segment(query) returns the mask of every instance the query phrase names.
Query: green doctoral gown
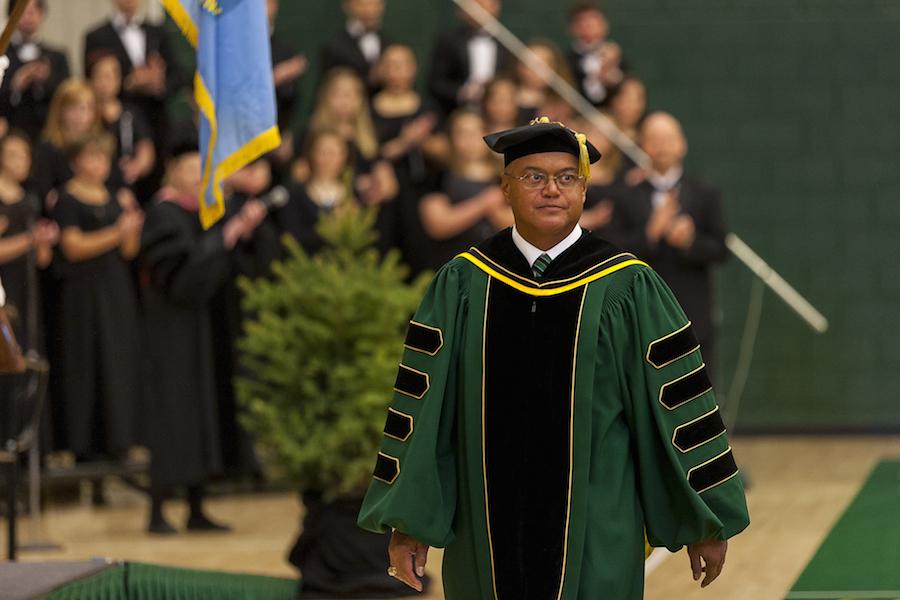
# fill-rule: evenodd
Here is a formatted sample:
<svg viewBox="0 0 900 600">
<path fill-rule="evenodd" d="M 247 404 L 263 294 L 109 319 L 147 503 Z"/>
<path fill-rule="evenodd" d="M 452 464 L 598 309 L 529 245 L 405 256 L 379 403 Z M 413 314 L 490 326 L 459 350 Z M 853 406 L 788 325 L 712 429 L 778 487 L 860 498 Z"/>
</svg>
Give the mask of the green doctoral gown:
<svg viewBox="0 0 900 600">
<path fill-rule="evenodd" d="M 643 597 L 644 533 L 651 544 L 675 551 L 688 543 L 733 537 L 749 524 L 743 487 L 691 325 L 667 285 L 644 262 L 587 233 L 552 262 L 537 282 L 507 229 L 448 263 L 437 274 L 411 322 L 372 480 L 358 519 L 363 528 L 380 533 L 395 528 L 430 546 L 444 548 L 443 577 L 446 600 L 629 600 Z"/>
</svg>

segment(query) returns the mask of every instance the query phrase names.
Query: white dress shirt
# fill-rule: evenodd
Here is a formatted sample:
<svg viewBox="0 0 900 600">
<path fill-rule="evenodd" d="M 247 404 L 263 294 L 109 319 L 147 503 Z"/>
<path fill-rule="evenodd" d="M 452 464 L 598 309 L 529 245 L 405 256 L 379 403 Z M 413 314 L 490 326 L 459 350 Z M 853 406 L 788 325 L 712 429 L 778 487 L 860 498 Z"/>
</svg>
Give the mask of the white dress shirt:
<svg viewBox="0 0 900 600">
<path fill-rule="evenodd" d="M 596 43 L 589 46 L 581 42 L 576 40 L 573 45 L 576 53 L 580 56 L 579 62 L 582 70 L 585 74 L 582 84 L 588 99 L 594 103 L 598 103 L 606 97 L 607 91 L 600 78 L 602 67 L 600 52 L 603 42 Z"/>
<path fill-rule="evenodd" d="M 146 65 L 146 34 L 141 26 L 142 22 L 138 17 L 128 21 L 122 13 L 117 11 L 111 18 L 111 22 L 115 30 L 116 30 L 133 66 L 140 67 Z"/>
<path fill-rule="evenodd" d="M 654 191 L 652 195 L 652 202 L 653 208 L 657 208 L 664 203 L 669 192 L 677 187 L 683 175 L 683 168 L 679 166 L 670 168 L 665 174 L 653 173 L 647 176 L 647 181 L 654 187 Z"/>
<path fill-rule="evenodd" d="M 381 40 L 376 32 L 366 30 L 362 23 L 356 20 L 352 20 L 347 22 L 347 31 L 351 37 L 357 40 L 357 43 L 361 52 L 369 64 L 374 64 L 379 58 L 381 51 Z"/>
<path fill-rule="evenodd" d="M 467 47 L 469 62 L 469 75 L 466 83 L 484 84 L 493 78 L 496 72 L 497 62 L 497 41 L 484 32 L 479 32 L 469 39 Z"/>
<path fill-rule="evenodd" d="M 522 237 L 514 226 L 512 230 L 512 238 L 513 242 L 517 248 L 524 256 L 530 267 L 533 267 L 535 262 L 541 255 L 546 253 L 553 260 L 578 241 L 582 235 L 583 231 L 577 224 L 570 234 L 556 245 L 547 250 L 542 250 L 536 247 Z"/>
</svg>

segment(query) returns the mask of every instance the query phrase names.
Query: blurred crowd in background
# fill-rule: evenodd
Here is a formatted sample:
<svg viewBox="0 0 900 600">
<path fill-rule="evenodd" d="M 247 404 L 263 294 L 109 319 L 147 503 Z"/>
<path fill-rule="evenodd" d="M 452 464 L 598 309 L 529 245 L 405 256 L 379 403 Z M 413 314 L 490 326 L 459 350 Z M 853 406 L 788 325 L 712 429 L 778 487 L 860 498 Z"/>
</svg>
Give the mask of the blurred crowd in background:
<svg viewBox="0 0 900 600">
<path fill-rule="evenodd" d="M 379 249 L 398 249 L 413 273 L 436 269 L 459 252 L 514 223 L 499 184 L 504 162 L 481 141 L 485 134 L 519 126 L 543 115 L 585 134 L 604 153 L 588 180 L 582 226 L 648 261 L 669 282 L 687 312 L 710 361 L 715 356 L 711 266 L 725 259 L 725 223 L 718 191 L 683 172 L 687 143 L 677 118 L 665 113 L 646 114 L 648 92 L 625 49 L 608 37 L 612 27 L 598 3 L 575 2 L 568 13 L 570 44 L 562 48 L 547 39 L 526 40 L 530 50 L 581 93 L 651 157 L 652 169 L 640 168 L 583 118 L 540 77 L 464 13 L 438 37 L 426 64 L 405 44 L 381 31 L 386 0 L 343 0 L 346 22 L 319 51 L 317 71 L 280 36 L 271 36 L 273 75 L 283 141 L 280 148 L 239 171 L 226 182 L 226 215 L 214 228 L 203 232 L 196 214 L 204 169 L 197 149 L 198 118 L 173 118 L 166 101 L 190 88 L 193 74 L 179 69 L 168 30 L 140 19 L 142 0 L 113 0 L 109 17 L 84 35 L 84 73 L 72 73 L 65 53 L 43 42 L 39 33 L 48 9 L 45 0 L 31 0 L 8 52 L 11 63 L 0 92 L 0 271 L 19 344 L 48 358 L 51 366 L 45 451 L 69 451 L 76 461 L 122 460 L 135 445 L 151 448 L 154 497 L 151 531 L 167 531 L 160 505 L 175 486 L 187 486 L 195 527 L 217 527 L 202 514 L 202 485 L 216 475 L 253 475 L 260 470 L 250 442 L 240 430 L 231 382 L 237 368 L 234 343 L 241 330 L 239 275 L 262 276 L 284 252 L 280 239 L 286 233 L 312 254 L 323 247 L 315 227 L 321 215 L 351 205 L 378 206 Z M 300 81 L 315 79 L 316 96 L 309 115 L 298 115 Z M 286 205 L 269 209 L 263 200 L 277 184 L 289 191 Z M 23 394 L 20 377 L 1 381 L 7 398 Z M 501 0 L 477 0 L 491 15 L 500 16 Z M 270 22 L 277 20 L 278 0 L 267 0 Z M 416 87 L 419 70 L 425 70 L 424 92 Z"/>
</svg>

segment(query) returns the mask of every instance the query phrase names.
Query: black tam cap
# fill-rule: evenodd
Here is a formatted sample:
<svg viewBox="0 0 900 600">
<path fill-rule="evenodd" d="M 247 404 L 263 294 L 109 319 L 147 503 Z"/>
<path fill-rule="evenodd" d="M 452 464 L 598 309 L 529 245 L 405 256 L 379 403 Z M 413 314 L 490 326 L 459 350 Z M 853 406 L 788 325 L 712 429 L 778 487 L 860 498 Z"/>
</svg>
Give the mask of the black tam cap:
<svg viewBox="0 0 900 600">
<path fill-rule="evenodd" d="M 588 177 L 590 172 L 590 164 L 597 162 L 601 157 L 601 153 L 589 142 L 583 134 L 574 131 L 557 122 L 552 122 L 546 117 L 532 120 L 529 125 L 491 134 L 483 138 L 493 151 L 503 154 L 506 165 L 519 158 L 534 154 L 552 152 L 562 152 L 571 154 L 579 159 L 579 174 Z"/>
</svg>

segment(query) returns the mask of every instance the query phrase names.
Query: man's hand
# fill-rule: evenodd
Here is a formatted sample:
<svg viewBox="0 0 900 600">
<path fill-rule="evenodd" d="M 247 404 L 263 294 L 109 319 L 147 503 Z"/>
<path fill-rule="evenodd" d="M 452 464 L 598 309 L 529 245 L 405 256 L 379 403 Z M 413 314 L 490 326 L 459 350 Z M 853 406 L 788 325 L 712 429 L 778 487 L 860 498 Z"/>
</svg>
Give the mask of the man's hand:
<svg viewBox="0 0 900 600">
<path fill-rule="evenodd" d="M 689 249 L 693 244 L 695 239 L 696 233 L 694 221 L 690 216 L 682 214 L 675 218 L 666 236 L 667 242 L 672 246 L 684 250 Z"/>
<path fill-rule="evenodd" d="M 688 545 L 687 550 L 689 556 L 693 578 L 696 582 L 704 572 L 705 576 L 701 584 L 701 588 L 705 588 L 717 578 L 724 567 L 727 548 L 727 540 L 710 540 L 704 542 Z M 701 557 L 703 561 L 703 566 L 701 566 Z"/>
<path fill-rule="evenodd" d="M 424 576 L 429 547 L 419 542 L 407 535 L 395 530 L 392 534 L 389 549 L 389 555 L 390 565 L 397 569 L 396 578 L 419 592 L 423 591 L 423 586 L 420 578 Z"/>
</svg>

